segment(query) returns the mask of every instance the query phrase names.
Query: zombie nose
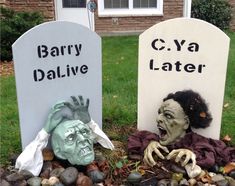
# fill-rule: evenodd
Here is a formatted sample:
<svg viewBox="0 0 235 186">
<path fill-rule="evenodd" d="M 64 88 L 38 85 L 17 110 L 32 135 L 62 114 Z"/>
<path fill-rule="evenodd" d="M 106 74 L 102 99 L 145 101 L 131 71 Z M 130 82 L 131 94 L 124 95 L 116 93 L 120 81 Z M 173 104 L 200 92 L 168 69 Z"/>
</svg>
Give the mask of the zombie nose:
<svg viewBox="0 0 235 186">
<path fill-rule="evenodd" d="M 77 136 L 78 141 L 84 141 L 85 139 L 83 135 L 79 134 Z"/>
</svg>

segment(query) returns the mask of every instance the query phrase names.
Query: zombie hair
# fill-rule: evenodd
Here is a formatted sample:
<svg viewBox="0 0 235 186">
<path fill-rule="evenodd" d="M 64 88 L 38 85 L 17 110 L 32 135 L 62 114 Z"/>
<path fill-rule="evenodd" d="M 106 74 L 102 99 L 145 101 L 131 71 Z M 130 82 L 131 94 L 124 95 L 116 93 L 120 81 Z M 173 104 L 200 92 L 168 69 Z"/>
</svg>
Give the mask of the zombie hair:
<svg viewBox="0 0 235 186">
<path fill-rule="evenodd" d="M 211 121 L 212 121 L 212 117 L 208 110 L 208 107 L 204 99 L 197 93 L 191 90 L 186 90 L 182 91 L 178 91 L 175 93 L 171 93 L 165 98 L 162 100 L 165 101 L 171 99 L 172 99 L 180 104 L 183 109 L 185 113 L 188 117 L 189 118 L 190 126 L 194 128 L 204 128 L 208 127 Z"/>
</svg>

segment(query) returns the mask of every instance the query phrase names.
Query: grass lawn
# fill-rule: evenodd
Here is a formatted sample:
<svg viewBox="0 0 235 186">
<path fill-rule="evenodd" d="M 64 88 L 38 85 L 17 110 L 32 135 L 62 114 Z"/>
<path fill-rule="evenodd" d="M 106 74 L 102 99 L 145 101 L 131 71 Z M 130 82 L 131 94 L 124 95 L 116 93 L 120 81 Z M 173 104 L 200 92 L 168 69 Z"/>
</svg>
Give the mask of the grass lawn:
<svg viewBox="0 0 235 186">
<path fill-rule="evenodd" d="M 110 125 L 121 126 L 133 126 L 137 120 L 137 72 L 138 50 L 138 36 L 129 36 L 127 37 L 105 37 L 102 39 L 103 51 L 103 118 L 104 128 L 108 129 Z M 18 117 L 16 97 L 15 80 L 13 76 L 8 77 L 1 77 L 0 80 L 1 87 L 0 96 L 0 149 L 1 153 L 0 160 L 0 164 L 5 164 L 10 154 L 14 153 L 18 153 L 21 151 L 19 126 Z M 228 106 L 224 108 L 222 122 L 222 130 L 221 137 L 227 134 L 231 136 L 233 140 L 233 144 L 235 144 L 235 70 L 235 33 L 227 33 L 231 39 L 231 46 L 228 67 L 225 96 L 225 102 Z"/>
</svg>

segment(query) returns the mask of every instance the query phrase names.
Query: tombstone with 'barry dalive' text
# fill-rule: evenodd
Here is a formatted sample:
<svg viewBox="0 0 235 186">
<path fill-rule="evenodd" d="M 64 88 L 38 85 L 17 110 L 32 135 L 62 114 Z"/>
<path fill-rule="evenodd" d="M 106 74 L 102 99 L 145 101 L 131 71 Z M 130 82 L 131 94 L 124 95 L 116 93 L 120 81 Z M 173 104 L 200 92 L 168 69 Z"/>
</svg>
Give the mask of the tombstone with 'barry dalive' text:
<svg viewBox="0 0 235 186">
<path fill-rule="evenodd" d="M 72 96 L 77 96 L 81 95 L 85 99 L 89 99 L 89 109 L 92 119 L 102 127 L 102 80 L 101 51 L 101 38 L 94 32 L 85 27 L 75 23 L 60 21 L 44 23 L 33 28 L 21 36 L 13 45 L 13 54 L 17 93 L 20 122 L 21 138 L 23 148 L 32 141 L 45 124 L 51 107 L 59 101 L 69 101 Z"/>
<path fill-rule="evenodd" d="M 223 31 L 211 24 L 201 20 L 184 18 L 177 18 L 162 22 L 151 27 L 141 34 L 139 38 L 139 56 L 138 79 L 138 129 L 143 130 L 148 130 L 154 132 L 158 131 L 156 120 L 158 112 L 162 112 L 159 108 L 165 97 L 171 93 L 187 90 L 191 90 L 200 94 L 207 104 L 212 117 L 211 123 L 209 127 L 201 129 L 195 129 L 196 132 L 204 136 L 219 139 L 222 114 L 223 103 L 229 47 L 229 37 Z M 171 119 L 175 116 L 165 114 L 165 118 Z M 205 112 L 201 112 L 199 117 L 206 117 Z M 188 107 L 193 110 L 190 105 Z"/>
</svg>

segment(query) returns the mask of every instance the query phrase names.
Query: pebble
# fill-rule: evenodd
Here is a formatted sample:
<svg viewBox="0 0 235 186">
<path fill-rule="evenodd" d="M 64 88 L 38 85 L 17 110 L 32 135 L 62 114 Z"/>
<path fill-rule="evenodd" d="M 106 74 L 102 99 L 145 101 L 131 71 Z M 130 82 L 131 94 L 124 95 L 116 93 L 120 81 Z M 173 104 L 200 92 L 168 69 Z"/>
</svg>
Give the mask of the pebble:
<svg viewBox="0 0 235 186">
<path fill-rule="evenodd" d="M 138 172 L 135 171 L 135 172 L 130 173 L 127 179 L 128 182 L 134 184 L 140 183 L 141 179 L 142 179 L 142 175 Z"/>
<path fill-rule="evenodd" d="M 176 164 L 172 164 L 171 167 L 171 171 L 177 173 L 182 173 L 184 176 L 187 175 L 185 168 L 180 166 Z"/>
<path fill-rule="evenodd" d="M 11 184 L 4 179 L 0 179 L 0 185 L 3 186 L 11 186 Z"/>
<path fill-rule="evenodd" d="M 172 175 L 172 179 L 177 181 L 178 182 L 182 180 L 183 178 L 183 174 L 181 173 L 173 173 Z"/>
<path fill-rule="evenodd" d="M 53 150 L 48 148 L 44 148 L 42 151 L 43 159 L 45 161 L 50 161 L 54 159 L 54 155 Z"/>
<path fill-rule="evenodd" d="M 196 185 L 197 181 L 196 179 L 192 178 L 191 177 L 188 181 L 189 185 L 192 186 Z"/>
<path fill-rule="evenodd" d="M 230 172 L 229 175 L 231 177 L 234 179 L 235 179 L 235 170 L 234 170 Z"/>
<path fill-rule="evenodd" d="M 219 173 L 220 167 L 216 164 L 209 169 L 207 170 L 210 172 Z"/>
<path fill-rule="evenodd" d="M 202 170 L 200 166 L 196 165 L 195 166 L 193 170 L 192 167 L 192 163 L 188 164 L 185 166 L 185 168 L 187 173 L 190 178 L 194 178 L 198 176 L 198 174 L 199 176 Z"/>
<path fill-rule="evenodd" d="M 25 177 L 21 174 L 17 172 L 15 173 L 13 173 L 7 176 L 6 175 L 6 180 L 9 182 L 15 182 L 21 180 L 25 179 L 23 178 Z"/>
<path fill-rule="evenodd" d="M 219 186 L 228 186 L 229 184 L 228 180 L 225 179 L 217 182 L 216 181 L 216 185 Z"/>
<path fill-rule="evenodd" d="M 93 183 L 98 183 L 103 181 L 105 177 L 104 178 L 104 173 L 98 170 L 92 170 L 94 171 L 89 171 L 87 174 L 91 179 Z"/>
<path fill-rule="evenodd" d="M 48 179 L 43 179 L 41 183 L 42 186 L 50 186 L 49 181 Z"/>
<path fill-rule="evenodd" d="M 39 177 L 33 177 L 27 180 L 28 185 L 33 186 L 40 186 L 41 184 L 42 179 Z"/>
<path fill-rule="evenodd" d="M 56 168 L 50 172 L 50 177 L 60 177 L 61 173 L 65 170 L 63 167 L 58 167 L 60 168 Z"/>
<path fill-rule="evenodd" d="M 233 177 L 226 176 L 225 179 L 228 180 L 229 184 L 229 186 L 235 186 L 235 179 L 231 178 Z"/>
<path fill-rule="evenodd" d="M 211 177 L 215 176 L 217 174 L 213 172 L 209 172 L 208 175 Z"/>
<path fill-rule="evenodd" d="M 178 186 L 178 182 L 177 181 L 172 179 L 170 182 L 170 186 Z"/>
<path fill-rule="evenodd" d="M 24 179 L 27 180 L 30 178 L 34 177 L 34 175 L 30 172 L 27 170 L 22 170 L 18 172 L 20 173 L 19 174 L 23 175 Z"/>
<path fill-rule="evenodd" d="M 14 182 L 14 186 L 27 186 L 27 181 L 25 180 L 19 180 L 21 181 Z"/>
<path fill-rule="evenodd" d="M 43 166 L 41 172 L 44 172 L 46 170 L 52 171 L 53 167 L 52 166 L 52 162 L 51 161 L 47 161 L 43 163 Z"/>
<path fill-rule="evenodd" d="M 84 175 L 83 173 L 79 173 L 78 176 L 76 183 L 76 186 L 92 186 L 93 185 L 92 181 L 89 177 Z"/>
<path fill-rule="evenodd" d="M 48 181 L 49 181 L 49 185 L 55 185 L 55 184 L 60 182 L 60 180 L 56 177 L 50 177 Z"/>
<path fill-rule="evenodd" d="M 60 178 L 61 182 L 65 184 L 66 185 L 70 185 L 76 182 L 78 174 L 78 172 L 76 168 L 72 167 L 69 167 L 67 168 L 61 173 Z"/>
<path fill-rule="evenodd" d="M 51 170 L 47 169 L 43 171 L 40 175 L 41 178 L 44 179 L 49 179 L 50 175 L 50 171 Z"/>
<path fill-rule="evenodd" d="M 157 186 L 169 186 L 171 181 L 170 179 L 160 179 L 162 180 L 158 181 Z"/>
<path fill-rule="evenodd" d="M 188 182 L 185 178 L 181 180 L 179 184 L 181 186 L 189 186 L 189 183 Z"/>
<path fill-rule="evenodd" d="M 215 183 L 223 180 L 225 180 L 224 176 L 220 174 L 218 174 L 216 175 L 211 178 L 213 180 L 211 181 Z"/>
</svg>

